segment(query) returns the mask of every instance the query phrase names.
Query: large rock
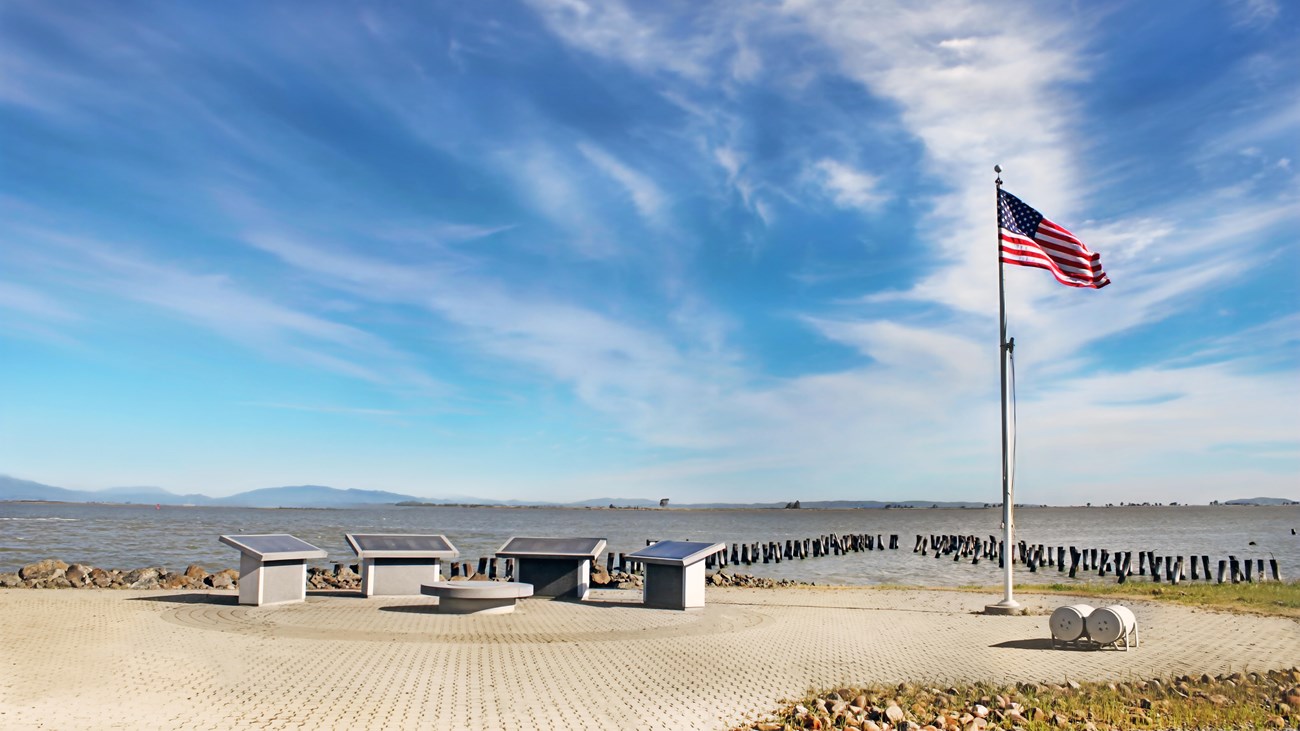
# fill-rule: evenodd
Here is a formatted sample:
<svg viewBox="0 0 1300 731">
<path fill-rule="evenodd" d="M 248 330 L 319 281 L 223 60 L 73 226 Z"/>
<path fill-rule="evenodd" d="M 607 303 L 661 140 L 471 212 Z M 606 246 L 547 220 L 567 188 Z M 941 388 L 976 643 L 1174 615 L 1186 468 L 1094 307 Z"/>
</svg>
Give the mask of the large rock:
<svg viewBox="0 0 1300 731">
<path fill-rule="evenodd" d="M 103 569 L 99 568 L 92 568 L 87 577 L 88 583 L 98 588 L 105 588 L 111 585 L 113 579 L 111 574 Z"/>
<path fill-rule="evenodd" d="M 167 573 L 159 577 L 158 583 L 161 588 L 170 590 L 191 588 L 193 585 L 193 580 L 185 574 Z"/>
<path fill-rule="evenodd" d="M 224 571 L 210 575 L 206 578 L 204 583 L 208 586 L 214 589 L 228 589 L 233 587 L 235 582 L 230 575 Z"/>
<path fill-rule="evenodd" d="M 191 564 L 184 570 L 184 576 L 190 579 L 197 584 L 201 584 L 208 575 L 206 571 L 200 566 Z"/>
<path fill-rule="evenodd" d="M 54 559 L 48 559 L 22 567 L 18 572 L 20 577 L 26 581 L 41 581 L 63 576 L 69 565 L 64 562 Z"/>
<path fill-rule="evenodd" d="M 80 587 L 88 583 L 88 577 L 93 568 L 89 566 L 81 564 L 72 564 L 67 569 L 64 575 L 67 580 L 74 586 Z"/>
<path fill-rule="evenodd" d="M 123 577 L 123 583 L 127 588 L 134 589 L 154 589 L 159 588 L 159 580 L 162 573 L 161 569 L 154 567 L 136 569 L 129 572 Z"/>
<path fill-rule="evenodd" d="M 22 580 L 18 573 L 0 573 L 0 587 L 7 588 L 11 588 L 19 586 L 22 584 Z"/>
</svg>

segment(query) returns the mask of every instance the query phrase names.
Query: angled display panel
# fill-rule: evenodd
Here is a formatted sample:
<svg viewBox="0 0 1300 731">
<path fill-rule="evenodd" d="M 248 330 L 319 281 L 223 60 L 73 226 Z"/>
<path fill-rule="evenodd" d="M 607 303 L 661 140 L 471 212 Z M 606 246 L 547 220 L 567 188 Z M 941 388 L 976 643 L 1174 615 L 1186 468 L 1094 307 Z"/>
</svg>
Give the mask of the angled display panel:
<svg viewBox="0 0 1300 731">
<path fill-rule="evenodd" d="M 689 541 L 660 541 L 650 546 L 627 555 L 627 558 L 647 563 L 663 563 L 677 565 L 683 565 L 697 562 L 714 553 L 724 550 L 724 544 Z"/>
<path fill-rule="evenodd" d="M 565 557 L 580 558 L 594 558 L 602 552 L 606 544 L 605 538 L 547 538 L 513 537 L 496 552 L 498 556 L 511 557 L 536 557 L 559 558 Z"/>
<path fill-rule="evenodd" d="M 459 552 L 444 535 L 434 534 L 345 534 L 346 539 L 358 557 L 422 557 L 453 558 L 458 556 Z"/>
</svg>

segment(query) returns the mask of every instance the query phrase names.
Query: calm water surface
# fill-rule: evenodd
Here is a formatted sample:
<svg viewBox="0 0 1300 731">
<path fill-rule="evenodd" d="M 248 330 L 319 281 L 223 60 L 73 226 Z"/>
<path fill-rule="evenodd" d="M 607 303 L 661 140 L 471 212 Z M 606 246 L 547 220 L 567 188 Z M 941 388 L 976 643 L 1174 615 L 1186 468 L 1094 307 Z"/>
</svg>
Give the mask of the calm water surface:
<svg viewBox="0 0 1300 731">
<path fill-rule="evenodd" d="M 159 565 L 176 570 L 194 562 L 210 570 L 238 566 L 238 553 L 217 541 L 219 534 L 289 532 L 330 552 L 328 561 L 355 562 L 343 536 L 344 532 L 443 533 L 460 549 L 463 561 L 490 555 L 511 536 L 587 536 L 608 538 L 610 551 L 628 552 L 644 546 L 647 539 L 686 539 L 728 543 L 794 539 L 833 533 L 900 534 L 900 549 L 755 565 L 743 570 L 759 575 L 831 583 L 900 583 L 926 585 L 997 584 L 1000 578 L 995 562 L 968 563 L 912 554 L 916 534 L 949 533 L 986 535 L 1000 532 L 1000 509 L 818 510 L 605 510 L 431 507 L 389 507 L 335 510 L 218 508 L 0 503 L 0 571 L 14 571 L 26 564 L 48 557 L 110 568 L 130 568 Z M 1016 511 L 1018 538 L 1032 543 L 1180 554 L 1209 554 L 1213 560 L 1232 554 L 1242 558 L 1278 558 L 1285 577 L 1300 577 L 1299 507 L 1199 507 L 1023 508 Z"/>
</svg>

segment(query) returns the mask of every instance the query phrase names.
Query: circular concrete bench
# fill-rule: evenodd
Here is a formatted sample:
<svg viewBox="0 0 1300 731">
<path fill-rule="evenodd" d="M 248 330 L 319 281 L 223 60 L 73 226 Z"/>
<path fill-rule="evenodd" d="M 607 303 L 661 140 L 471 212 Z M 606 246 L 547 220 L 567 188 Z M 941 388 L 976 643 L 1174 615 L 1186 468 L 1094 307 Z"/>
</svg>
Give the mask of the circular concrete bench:
<svg viewBox="0 0 1300 731">
<path fill-rule="evenodd" d="M 532 584 L 517 582 L 474 581 L 446 581 L 422 585 L 420 590 L 422 594 L 439 598 L 438 612 L 448 614 L 501 614 L 514 612 L 517 599 L 533 596 L 533 588 Z"/>
</svg>

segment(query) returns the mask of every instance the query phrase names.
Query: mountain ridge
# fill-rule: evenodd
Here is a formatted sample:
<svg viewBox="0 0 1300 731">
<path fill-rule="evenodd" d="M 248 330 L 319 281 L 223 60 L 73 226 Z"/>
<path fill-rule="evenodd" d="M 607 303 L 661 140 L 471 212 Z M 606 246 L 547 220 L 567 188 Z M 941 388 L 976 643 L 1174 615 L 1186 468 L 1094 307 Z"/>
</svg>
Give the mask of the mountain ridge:
<svg viewBox="0 0 1300 731">
<path fill-rule="evenodd" d="M 81 490 L 59 487 L 0 474 L 0 501 L 41 501 L 77 503 L 144 504 L 275 508 L 337 508 L 403 504 L 411 506 L 472 505 L 515 507 L 571 507 L 659 508 L 659 499 L 602 497 L 564 503 L 551 501 L 497 500 L 466 496 L 422 497 L 388 491 L 333 487 L 320 485 L 297 485 L 259 488 L 224 497 L 216 498 L 197 493 L 177 494 L 157 486 L 115 487 L 98 490 Z M 993 502 L 909 500 L 897 501 L 860 500 L 826 500 L 816 501 L 742 503 L 738 502 L 679 503 L 669 505 L 676 508 L 717 509 L 860 509 L 987 508 Z M 1224 505 L 1289 505 L 1297 502 L 1283 498 L 1249 498 L 1225 501 Z"/>
</svg>

